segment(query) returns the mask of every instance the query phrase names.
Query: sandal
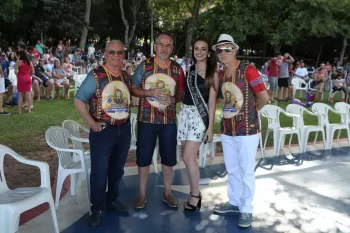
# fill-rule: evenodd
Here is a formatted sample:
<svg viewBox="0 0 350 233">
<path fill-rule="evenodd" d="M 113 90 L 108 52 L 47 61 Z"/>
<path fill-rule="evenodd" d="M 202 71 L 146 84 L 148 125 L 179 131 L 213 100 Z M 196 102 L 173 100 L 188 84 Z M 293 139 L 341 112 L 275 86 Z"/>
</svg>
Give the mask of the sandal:
<svg viewBox="0 0 350 233">
<path fill-rule="evenodd" d="M 197 205 L 195 206 L 189 203 L 189 201 L 185 202 L 183 206 L 184 206 L 184 211 L 194 212 L 201 209 L 201 205 L 202 199 L 201 193 L 200 192 L 198 196 L 195 196 L 190 193 L 190 196 L 193 198 L 197 198 L 198 200 Z"/>
</svg>

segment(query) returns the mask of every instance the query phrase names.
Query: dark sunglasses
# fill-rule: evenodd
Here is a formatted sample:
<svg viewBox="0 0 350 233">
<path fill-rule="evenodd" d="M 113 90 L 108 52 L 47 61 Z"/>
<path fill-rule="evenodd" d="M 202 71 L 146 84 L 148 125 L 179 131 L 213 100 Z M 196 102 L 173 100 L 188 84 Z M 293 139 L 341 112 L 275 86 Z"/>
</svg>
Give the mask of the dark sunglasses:
<svg viewBox="0 0 350 233">
<path fill-rule="evenodd" d="M 216 51 L 217 54 L 221 54 L 224 50 L 226 53 L 229 53 L 235 48 L 231 47 L 225 47 L 221 48 L 217 48 Z"/>
<path fill-rule="evenodd" d="M 3 57 L 7 56 L 5 54 L 1 54 L 2 58 Z"/>
<path fill-rule="evenodd" d="M 120 50 L 116 51 L 112 50 L 110 50 L 109 49 L 108 54 L 113 56 L 113 55 L 117 54 L 120 55 L 124 55 L 125 51 L 124 53 L 124 50 Z"/>
</svg>

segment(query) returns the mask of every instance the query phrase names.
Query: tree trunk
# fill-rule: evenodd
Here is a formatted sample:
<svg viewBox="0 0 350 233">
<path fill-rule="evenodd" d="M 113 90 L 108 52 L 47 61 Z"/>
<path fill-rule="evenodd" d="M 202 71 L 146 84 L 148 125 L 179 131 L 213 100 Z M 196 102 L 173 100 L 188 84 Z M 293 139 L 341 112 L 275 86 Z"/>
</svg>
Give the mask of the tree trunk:
<svg viewBox="0 0 350 233">
<path fill-rule="evenodd" d="M 274 56 L 279 53 L 280 53 L 280 52 L 282 45 L 281 43 L 277 44 L 273 44 L 274 52 L 275 53 Z"/>
<path fill-rule="evenodd" d="M 318 65 L 321 55 L 323 51 L 323 49 L 324 43 L 321 43 L 318 55 L 316 60 L 316 64 L 315 67 L 318 67 Z"/>
<path fill-rule="evenodd" d="M 120 7 L 122 20 L 124 24 L 125 28 L 124 37 L 124 43 L 126 47 L 129 47 L 130 43 L 132 40 L 133 39 L 137 24 L 137 14 L 140 6 L 141 0 L 132 0 L 132 4 L 131 8 L 133 20 L 133 23 L 130 31 L 130 26 L 128 21 L 125 16 L 125 13 L 123 5 L 123 0 L 119 0 Z"/>
<path fill-rule="evenodd" d="M 348 39 L 346 35 L 343 39 L 343 43 L 342 48 L 340 55 L 340 61 L 339 59 L 340 65 L 343 65 L 344 56 L 345 54 L 346 48 L 348 44 L 347 43 L 347 39 Z"/>
<path fill-rule="evenodd" d="M 191 56 L 192 44 L 192 40 L 195 28 L 197 24 L 199 12 L 201 0 L 194 0 L 194 4 L 192 9 L 191 10 L 191 17 L 190 22 L 188 25 L 187 33 L 186 46 L 186 55 L 187 57 Z"/>
<path fill-rule="evenodd" d="M 84 24 L 83 29 L 81 35 L 79 46 L 79 48 L 85 48 L 85 44 L 87 39 L 89 27 L 90 16 L 91 8 L 91 0 L 85 0 L 85 7 Z"/>
</svg>

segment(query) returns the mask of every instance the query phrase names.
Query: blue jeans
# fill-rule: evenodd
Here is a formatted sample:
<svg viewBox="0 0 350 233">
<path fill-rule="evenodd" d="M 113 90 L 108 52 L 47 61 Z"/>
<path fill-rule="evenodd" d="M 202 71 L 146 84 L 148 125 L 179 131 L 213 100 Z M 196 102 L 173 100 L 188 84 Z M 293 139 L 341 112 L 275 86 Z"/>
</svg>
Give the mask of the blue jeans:
<svg viewBox="0 0 350 233">
<path fill-rule="evenodd" d="M 124 174 L 124 168 L 127 158 L 130 146 L 131 134 L 130 120 L 119 126 L 107 125 L 101 132 L 93 132 L 91 129 L 89 139 L 90 143 L 91 165 L 90 183 L 91 193 L 90 199 L 92 206 L 90 211 L 105 211 L 106 198 L 108 203 L 119 197 L 119 184 Z M 107 177 L 108 179 L 108 191 L 106 194 L 106 189 Z"/>
</svg>

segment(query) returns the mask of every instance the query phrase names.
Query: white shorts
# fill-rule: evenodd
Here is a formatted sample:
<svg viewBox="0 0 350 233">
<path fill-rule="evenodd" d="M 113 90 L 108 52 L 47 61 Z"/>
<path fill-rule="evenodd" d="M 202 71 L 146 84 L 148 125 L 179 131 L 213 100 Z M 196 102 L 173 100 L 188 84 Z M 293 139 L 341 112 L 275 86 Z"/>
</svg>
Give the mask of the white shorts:
<svg viewBox="0 0 350 233">
<path fill-rule="evenodd" d="M 206 128 L 195 106 L 193 105 L 189 105 L 181 104 L 179 115 L 178 124 L 178 131 L 177 136 L 178 140 L 183 141 L 187 140 L 191 141 L 202 142 L 205 136 L 206 130 Z"/>
<path fill-rule="evenodd" d="M 5 93 L 5 81 L 4 77 L 1 77 L 0 75 L 0 94 Z"/>
<path fill-rule="evenodd" d="M 69 80 L 65 78 L 61 78 L 63 79 L 56 79 L 56 81 L 60 84 L 64 83 L 62 82 L 67 82 L 69 85 Z"/>
</svg>

